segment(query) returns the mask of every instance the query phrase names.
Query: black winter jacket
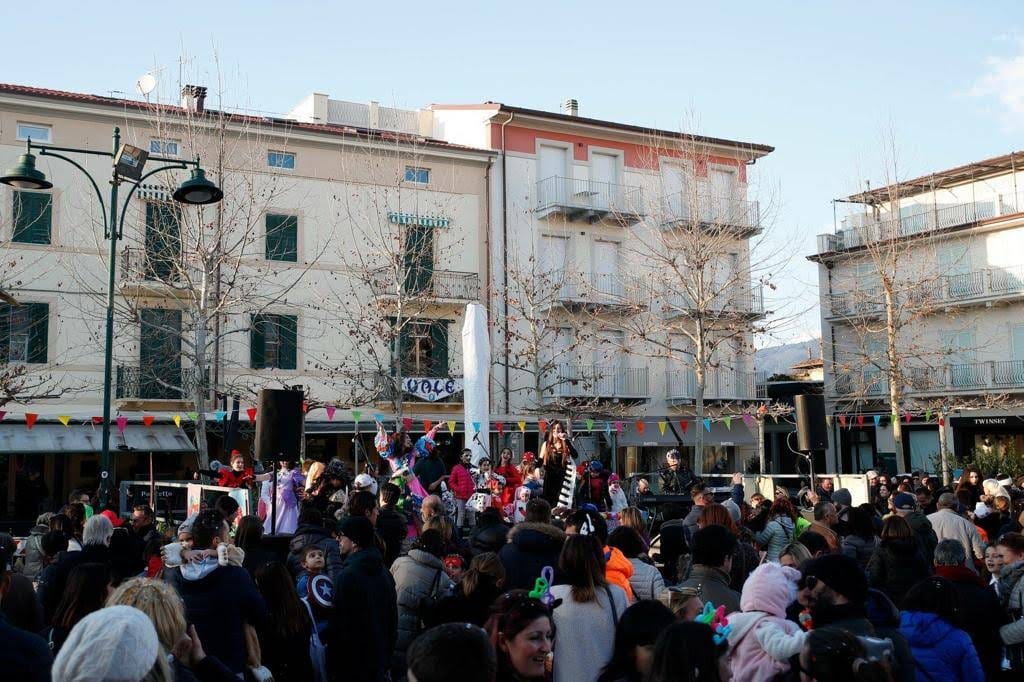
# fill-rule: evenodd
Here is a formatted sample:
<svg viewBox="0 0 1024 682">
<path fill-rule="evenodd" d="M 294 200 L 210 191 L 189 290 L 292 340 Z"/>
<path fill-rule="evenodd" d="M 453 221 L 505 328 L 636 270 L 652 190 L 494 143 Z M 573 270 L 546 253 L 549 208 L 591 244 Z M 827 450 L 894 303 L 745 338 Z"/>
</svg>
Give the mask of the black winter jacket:
<svg viewBox="0 0 1024 682">
<path fill-rule="evenodd" d="M 532 590 L 544 566 L 552 566 L 556 572 L 556 584 L 558 580 L 558 561 L 565 538 L 564 532 L 549 524 L 523 522 L 511 529 L 508 534 L 508 543 L 501 548 L 499 557 L 506 571 L 506 578 L 504 586 L 505 590 L 523 589 Z"/>
<path fill-rule="evenodd" d="M 382 682 L 387 679 L 397 636 L 397 596 L 393 578 L 384 565 L 382 556 L 376 547 L 359 551 L 347 557 L 342 570 L 334 582 L 334 605 L 329 622 L 327 654 L 330 679 L 339 682 Z"/>
<path fill-rule="evenodd" d="M 922 555 L 917 540 L 913 538 L 890 538 L 883 539 L 869 561 L 867 567 L 867 574 L 870 586 L 881 590 L 898 604 L 912 585 L 931 575 L 930 567 Z"/>
<path fill-rule="evenodd" d="M 384 564 L 389 569 L 401 552 L 402 546 L 408 534 L 408 520 L 407 516 L 392 506 L 382 506 L 377 520 L 376 529 L 378 534 L 385 545 Z"/>
</svg>

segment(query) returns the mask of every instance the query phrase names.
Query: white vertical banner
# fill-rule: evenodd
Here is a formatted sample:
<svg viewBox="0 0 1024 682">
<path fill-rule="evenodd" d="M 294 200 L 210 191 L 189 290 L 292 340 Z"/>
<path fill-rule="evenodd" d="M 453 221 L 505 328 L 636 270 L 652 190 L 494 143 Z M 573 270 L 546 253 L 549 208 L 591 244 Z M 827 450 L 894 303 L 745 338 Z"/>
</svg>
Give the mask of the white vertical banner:
<svg viewBox="0 0 1024 682">
<path fill-rule="evenodd" d="M 483 305 L 479 303 L 469 303 L 466 307 L 462 336 L 464 381 L 465 445 L 473 451 L 473 463 L 476 464 L 485 455 L 491 457 L 489 450 L 489 394 L 490 356 L 487 314 Z"/>
</svg>

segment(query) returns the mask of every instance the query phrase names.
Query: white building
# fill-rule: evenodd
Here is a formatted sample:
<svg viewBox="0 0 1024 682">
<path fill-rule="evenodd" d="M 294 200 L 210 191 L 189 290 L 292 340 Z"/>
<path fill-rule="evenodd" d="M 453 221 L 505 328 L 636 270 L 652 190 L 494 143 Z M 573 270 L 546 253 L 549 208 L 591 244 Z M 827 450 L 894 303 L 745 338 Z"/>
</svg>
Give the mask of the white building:
<svg viewBox="0 0 1024 682">
<path fill-rule="evenodd" d="M 941 427 L 949 450 L 960 460 L 971 458 L 974 452 L 1024 448 L 1024 263 L 1020 254 L 1024 239 L 1020 153 L 1011 153 L 860 193 L 842 200 L 863 207 L 843 220 L 835 233 L 818 236 L 818 254 L 808 257 L 819 264 L 827 412 L 835 416 L 831 428 L 830 468 L 853 473 L 880 466 L 890 470 L 937 470 Z M 898 453 L 889 418 L 890 377 L 898 376 L 903 400 L 903 451 Z M 887 353 L 885 311 L 892 311 L 898 330 L 896 373 Z M 886 306 L 880 273 L 893 273 L 894 304 Z M 874 415 L 882 415 L 877 429 Z"/>
</svg>

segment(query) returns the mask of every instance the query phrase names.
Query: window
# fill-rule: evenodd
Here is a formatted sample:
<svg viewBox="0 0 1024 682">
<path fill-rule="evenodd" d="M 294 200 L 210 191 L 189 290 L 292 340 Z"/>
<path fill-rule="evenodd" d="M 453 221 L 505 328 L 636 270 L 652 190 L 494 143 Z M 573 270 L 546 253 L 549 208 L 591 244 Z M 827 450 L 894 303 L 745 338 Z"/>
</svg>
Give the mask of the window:
<svg viewBox="0 0 1024 682">
<path fill-rule="evenodd" d="M 178 156 L 180 148 L 179 142 L 175 140 L 161 139 L 154 139 L 150 141 L 149 152 L 152 154 L 167 156 Z"/>
<path fill-rule="evenodd" d="M 276 151 L 268 151 L 267 162 L 269 167 L 292 170 L 295 168 L 295 154 L 290 152 Z"/>
<path fill-rule="evenodd" d="M 260 314 L 253 316 L 250 332 L 251 368 L 256 369 L 273 368 L 293 370 L 297 368 L 297 317 L 293 315 Z"/>
<path fill-rule="evenodd" d="M 51 244 L 52 206 L 52 195 L 44 192 L 16 191 L 13 194 L 13 221 L 14 225 L 12 241 L 21 243 L 42 244 Z"/>
<path fill-rule="evenodd" d="M 265 225 L 266 229 L 265 248 L 265 256 L 267 260 L 297 262 L 297 216 L 267 214 Z"/>
<path fill-rule="evenodd" d="M 41 124 L 18 123 L 16 130 L 16 139 L 20 141 L 25 141 L 30 139 L 34 142 L 41 143 L 47 143 L 51 142 L 52 132 L 52 126 Z"/>
<path fill-rule="evenodd" d="M 430 170 L 427 168 L 406 166 L 404 178 L 406 182 L 411 182 L 421 184 L 429 184 Z"/>
<path fill-rule="evenodd" d="M 403 375 L 407 377 L 448 377 L 448 322 L 444 320 L 429 322 L 408 322 L 402 330 L 399 341 Z"/>
<path fill-rule="evenodd" d="M 15 305 L 0 303 L 0 361 L 43 364 L 47 362 L 48 341 L 49 303 L 30 303 Z"/>
</svg>

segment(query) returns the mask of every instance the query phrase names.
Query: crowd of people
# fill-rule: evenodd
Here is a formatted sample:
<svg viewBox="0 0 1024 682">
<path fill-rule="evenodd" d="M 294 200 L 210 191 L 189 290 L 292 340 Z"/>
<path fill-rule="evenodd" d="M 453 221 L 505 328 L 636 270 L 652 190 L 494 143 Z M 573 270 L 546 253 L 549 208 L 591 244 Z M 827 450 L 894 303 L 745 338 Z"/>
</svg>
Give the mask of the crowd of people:
<svg viewBox="0 0 1024 682">
<path fill-rule="evenodd" d="M 237 501 L 225 494 L 176 527 L 157 525 L 153 510 L 140 504 L 125 519 L 112 508 L 93 511 L 91 495 L 77 490 L 57 512 L 44 514 L 16 551 L 12 538 L 0 538 L 0 675 L 11 680 L 382 680 L 721 682 L 727 680 L 912 681 L 1021 679 L 1024 669 L 1024 539 L 1021 530 L 1024 489 L 968 468 L 950 488 L 926 474 L 893 478 L 869 472 L 869 499 L 854 507 L 851 493 L 826 478 L 795 495 L 780 487 L 771 500 L 746 490 L 738 473 L 725 500 L 680 466 L 679 452 L 670 453 L 669 484 L 687 487 L 689 503 L 645 509 L 624 499 L 619 481 L 596 461 L 581 463 L 561 424 L 554 422 L 537 455 L 502 449 L 496 464 L 465 451 L 449 469 L 430 432 L 417 439 L 379 429 L 376 444 L 391 473 L 352 477 L 340 461 L 278 468 L 295 508 L 276 520 L 290 526 L 286 542 L 265 535 L 268 514 L 241 516 Z M 214 482 L 243 486 L 263 483 L 240 456 Z M 560 506 L 573 479 L 572 506 Z"/>
</svg>

